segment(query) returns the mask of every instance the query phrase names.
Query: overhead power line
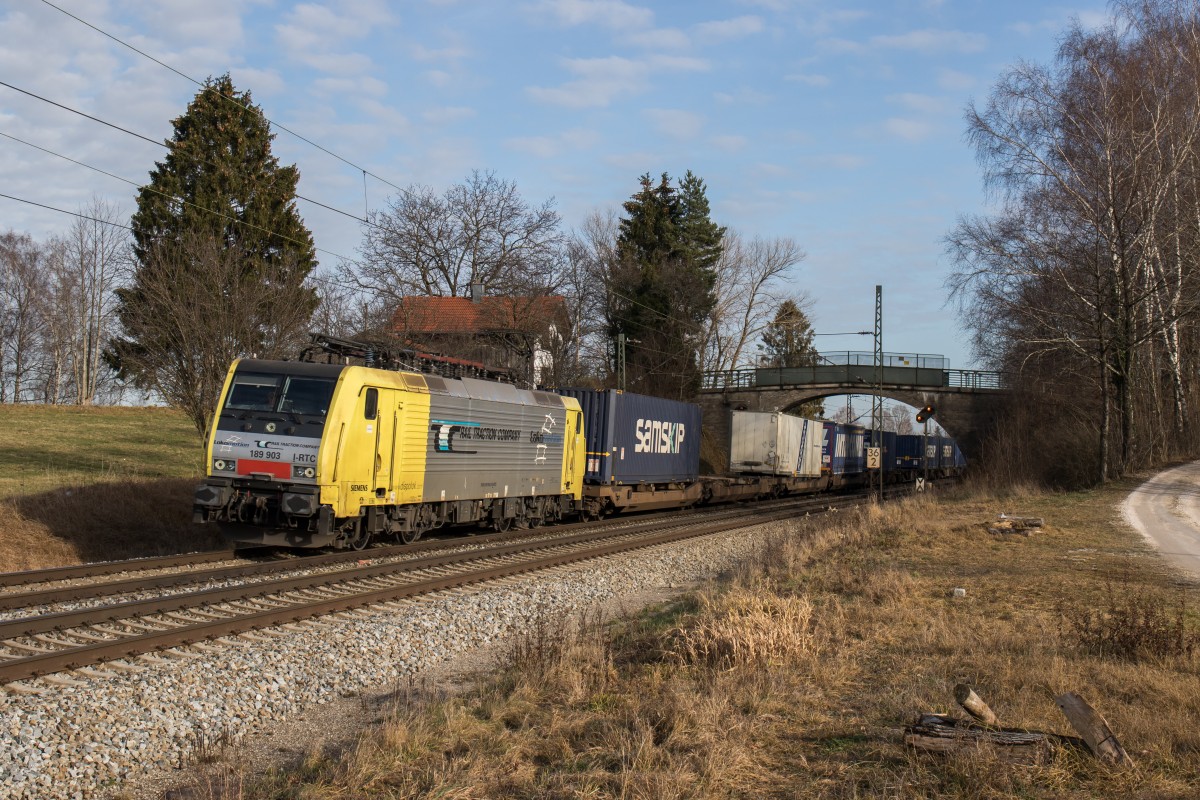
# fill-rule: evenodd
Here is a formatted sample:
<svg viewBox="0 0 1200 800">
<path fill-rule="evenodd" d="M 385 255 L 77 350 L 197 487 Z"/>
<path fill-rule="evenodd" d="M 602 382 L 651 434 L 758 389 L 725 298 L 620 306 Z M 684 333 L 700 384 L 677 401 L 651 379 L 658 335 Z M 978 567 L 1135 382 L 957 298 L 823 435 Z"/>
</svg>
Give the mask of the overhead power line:
<svg viewBox="0 0 1200 800">
<path fill-rule="evenodd" d="M 164 141 L 159 141 L 92 115 L 24 89 L 12 85 L 0 80 L 0 85 L 64 110 L 91 120 L 170 151 L 174 148 Z M 365 218 L 297 193 L 296 198 L 347 217 L 361 223 L 382 230 L 386 228 Z M 97 168 L 86 165 L 11 136 L 7 137 L 57 156 L 105 174 L 116 177 Z M 219 167 L 212 162 L 200 159 L 201 163 L 214 167 Z M 123 178 L 117 178 L 140 187 L 140 185 Z"/>
<path fill-rule="evenodd" d="M 77 212 L 70 211 L 1 192 L 0 197 L 44 209 L 90 221 L 126 230 L 132 232 L 132 227 L 118 222 Z M 328 285 L 346 287 L 350 284 L 311 274 L 306 275 L 305 279 Z M 321 252 L 344 258 L 335 253 L 317 248 Z M 350 259 L 345 259 L 356 263 Z"/>
<path fill-rule="evenodd" d="M 45 4 L 143 57 L 163 67 L 198 86 L 208 89 L 207 85 L 191 76 L 135 47 L 127 42 L 47 0 L 41 0 Z M 363 175 L 372 177 L 406 195 L 410 194 L 407 190 L 357 164 L 281 124 L 275 122 L 264 115 L 264 119 L 272 126 L 291 135 L 349 166 L 361 171 Z M 247 104 L 240 102 L 234 98 L 218 95 L 242 108 L 250 108 Z"/>
</svg>

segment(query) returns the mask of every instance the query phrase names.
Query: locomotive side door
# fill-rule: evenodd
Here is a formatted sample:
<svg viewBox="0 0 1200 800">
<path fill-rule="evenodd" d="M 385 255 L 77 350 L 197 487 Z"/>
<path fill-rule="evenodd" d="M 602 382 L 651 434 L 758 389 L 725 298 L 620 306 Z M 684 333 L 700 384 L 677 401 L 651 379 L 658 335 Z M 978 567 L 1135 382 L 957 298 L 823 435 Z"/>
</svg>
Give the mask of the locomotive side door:
<svg viewBox="0 0 1200 800">
<path fill-rule="evenodd" d="M 563 491 L 577 498 L 581 496 L 581 487 L 586 468 L 586 446 L 582 430 L 582 411 L 568 408 L 566 415 L 566 427 L 564 461 L 564 473 L 566 477 L 564 482 Z"/>
<path fill-rule="evenodd" d="M 388 389 L 372 389 L 367 392 L 377 392 L 377 412 L 375 418 L 375 439 L 372 488 L 377 499 L 386 499 L 391 490 L 390 481 L 393 459 L 396 404 L 395 391 Z"/>
</svg>

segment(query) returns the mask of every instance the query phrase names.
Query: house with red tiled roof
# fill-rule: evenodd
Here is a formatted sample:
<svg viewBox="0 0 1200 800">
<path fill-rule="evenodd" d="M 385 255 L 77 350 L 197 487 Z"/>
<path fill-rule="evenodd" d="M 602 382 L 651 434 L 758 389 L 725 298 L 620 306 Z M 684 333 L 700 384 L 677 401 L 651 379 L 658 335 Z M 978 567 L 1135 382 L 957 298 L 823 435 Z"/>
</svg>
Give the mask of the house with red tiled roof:
<svg viewBox="0 0 1200 800">
<path fill-rule="evenodd" d="M 551 295 L 521 297 L 485 295 L 480 284 L 472 287 L 472 297 L 410 296 L 402 298 L 392 318 L 391 332 L 408 347 L 479 362 L 494 368 L 507 369 L 520 379 L 536 384 L 548 379 L 553 367 L 553 355 L 569 322 L 566 304 L 562 297 Z"/>
</svg>

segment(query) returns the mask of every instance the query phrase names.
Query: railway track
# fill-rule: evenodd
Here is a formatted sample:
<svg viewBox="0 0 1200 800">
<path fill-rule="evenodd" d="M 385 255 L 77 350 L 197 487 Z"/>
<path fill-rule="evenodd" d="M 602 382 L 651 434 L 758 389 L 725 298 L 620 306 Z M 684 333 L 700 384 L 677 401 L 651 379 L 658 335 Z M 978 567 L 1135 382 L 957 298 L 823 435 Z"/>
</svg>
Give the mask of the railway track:
<svg viewBox="0 0 1200 800">
<path fill-rule="evenodd" d="M 460 533 L 404 545 L 379 545 L 360 551 L 351 550 L 323 553 L 304 551 L 305 555 L 262 559 L 229 550 L 150 559 L 140 559 L 0 574 L 0 588 L 8 586 L 8 591 L 0 591 L 0 612 L 170 588 L 232 580 L 248 580 L 272 574 L 325 568 L 383 558 L 410 558 L 420 553 L 452 548 L 485 546 L 496 542 L 539 536 L 559 535 L 565 532 L 633 524 L 640 517 L 628 516 L 597 522 L 564 524 L 542 529 L 527 529 L 464 536 Z M 688 510 L 660 516 L 665 519 L 680 518 L 686 519 L 701 515 L 712 518 L 741 514 L 737 507 L 719 507 L 702 511 Z M 767 501 L 758 507 L 769 510 L 779 503 L 792 504 L 796 500 Z M 175 571 L 145 577 L 140 574 L 172 567 L 183 567 Z M 208 568 L 203 565 L 223 561 L 239 562 Z M 19 590 L 40 583 L 53 585 L 37 589 Z M 110 581 L 101 580 L 112 575 L 127 576 Z M 825 498 L 820 504 L 828 505 L 830 500 Z M 62 585 L 67 579 L 75 582 Z"/>
<path fill-rule="evenodd" d="M 767 522 L 861 501 L 857 496 L 776 502 L 768 508 L 731 508 L 671 518 L 623 519 L 598 526 L 580 524 L 555 528 L 551 536 L 530 539 L 530 531 L 490 534 L 456 542 L 459 548 L 436 541 L 396 548 L 407 556 L 404 560 L 362 565 L 354 563 L 343 569 L 273 578 L 236 586 L 186 591 L 164 597 L 108 603 L 88 608 L 37 614 L 0 622 L 0 684 L 101 664 L 116 671 L 131 667 L 120 660 L 160 650 L 187 646 L 201 650 L 213 647 L 203 642 L 274 626 L 287 626 L 306 619 L 470 585 Z M 318 557 L 235 567 L 249 574 L 310 567 Z M 115 590 L 109 596 L 129 592 L 135 581 L 124 580 L 93 586 L 93 597 L 105 596 L 105 586 Z M 329 554 L 328 564 L 362 560 L 373 552 Z M 137 590 L 152 588 L 171 576 L 153 576 Z M 16 597 L 47 597 L 46 592 L 29 592 Z M 463 551 L 463 542 L 480 546 Z M 522 534 L 523 540 L 504 542 Z M 195 580 L 191 572 L 184 582 Z"/>
</svg>

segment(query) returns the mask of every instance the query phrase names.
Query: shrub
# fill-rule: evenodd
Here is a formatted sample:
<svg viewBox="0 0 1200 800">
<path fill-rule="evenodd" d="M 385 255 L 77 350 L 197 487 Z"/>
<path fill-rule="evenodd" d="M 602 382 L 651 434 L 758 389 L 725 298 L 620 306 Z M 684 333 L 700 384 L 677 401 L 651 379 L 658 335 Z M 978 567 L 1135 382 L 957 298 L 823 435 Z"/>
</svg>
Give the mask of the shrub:
<svg viewBox="0 0 1200 800">
<path fill-rule="evenodd" d="M 1186 607 L 1182 594 L 1175 604 L 1160 595 L 1126 588 L 1119 592 L 1112 584 L 1106 584 L 1103 601 L 1097 605 L 1064 609 L 1063 616 L 1068 630 L 1083 648 L 1097 655 L 1134 661 L 1148 658 L 1191 657 L 1200 641 L 1200 634 L 1189 630 L 1186 621 Z"/>
</svg>

